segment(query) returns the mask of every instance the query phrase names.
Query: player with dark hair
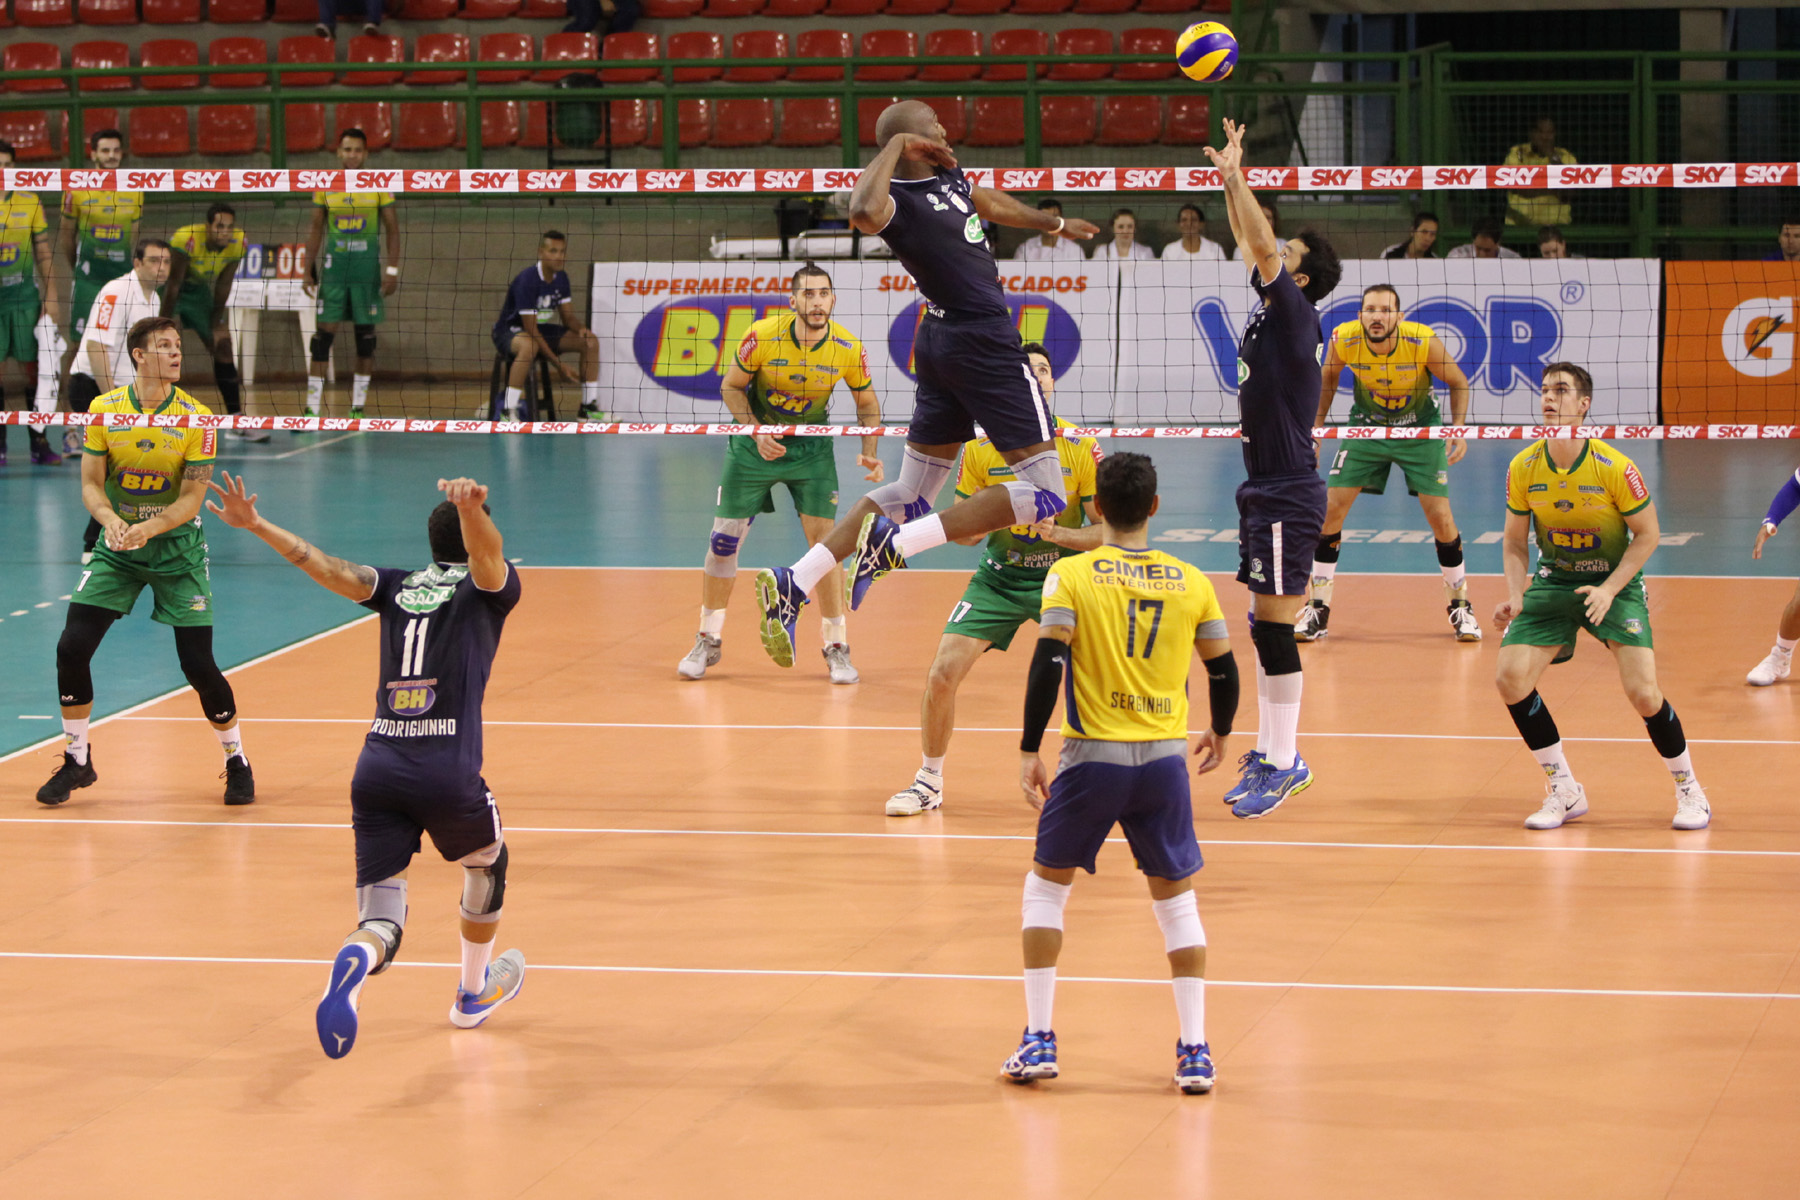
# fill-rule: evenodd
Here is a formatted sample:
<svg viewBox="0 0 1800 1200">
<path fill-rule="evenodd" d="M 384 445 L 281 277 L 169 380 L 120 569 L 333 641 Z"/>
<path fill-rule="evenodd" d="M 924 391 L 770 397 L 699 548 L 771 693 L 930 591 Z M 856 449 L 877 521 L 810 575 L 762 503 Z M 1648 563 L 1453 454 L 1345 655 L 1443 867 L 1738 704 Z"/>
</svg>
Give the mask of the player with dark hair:
<svg viewBox="0 0 1800 1200">
<path fill-rule="evenodd" d="M 1257 748 L 1243 757 L 1241 779 L 1225 796 L 1239 818 L 1259 818 L 1311 783 L 1313 774 L 1295 747 L 1303 679 L 1293 623 L 1306 600 L 1312 560 L 1326 510 L 1326 487 L 1318 473 L 1312 423 L 1321 386 L 1322 339 L 1316 305 L 1336 287 L 1342 270 L 1330 242 L 1310 228 L 1284 243 L 1278 239 L 1243 177 L 1243 126 L 1226 119 L 1227 146 L 1205 151 L 1222 174 L 1228 217 L 1261 302 L 1250 317 L 1239 350 L 1239 406 L 1244 458 L 1248 477 L 1238 490 L 1240 564 L 1237 577 L 1254 595 L 1252 638 L 1257 650 L 1259 719 Z"/>
<path fill-rule="evenodd" d="M 522 587 L 485 502 L 489 489 L 469 478 L 437 481 L 446 498 L 428 515 L 427 530 L 433 562 L 422 570 L 376 569 L 334 557 L 260 516 L 243 478 L 226 475 L 207 506 L 227 524 L 253 533 L 322 586 L 380 614 L 380 670 L 374 718 L 349 785 L 356 858 L 357 927 L 336 955 L 315 1019 L 321 1047 L 330 1058 L 342 1058 L 356 1043 L 362 985 L 395 961 L 407 917 L 407 870 L 427 832 L 441 856 L 464 867 L 461 909 L 461 976 L 448 1019 L 462 1029 L 480 1025 L 521 988 L 526 962 L 518 949 L 492 956 L 506 888 L 508 854 L 496 802 L 481 773 L 483 757 L 482 702 L 506 618 L 519 602 Z"/>
<path fill-rule="evenodd" d="M 1547 777 L 1546 797 L 1541 808 L 1525 820 L 1527 829 L 1553 829 L 1588 812 L 1588 798 L 1567 764 L 1557 726 L 1535 686 L 1545 670 L 1585 630 L 1612 650 L 1624 690 L 1676 784 L 1675 830 L 1703 829 L 1710 821 L 1710 803 L 1695 777 L 1682 724 L 1658 685 L 1643 570 L 1659 541 L 1659 522 L 1650 494 L 1633 461 L 1604 442 L 1593 438 L 1540 439 L 1514 458 L 1507 471 L 1503 552 L 1508 598 L 1495 609 L 1495 625 L 1504 631 L 1495 683 L 1519 732 Z M 1584 421 L 1592 403 L 1593 383 L 1588 371 L 1572 363 L 1558 362 L 1544 367 L 1541 386 L 1542 424 L 1573 429 Z M 1535 578 L 1531 578 L 1527 538 L 1535 524 L 1539 555 Z"/>
<path fill-rule="evenodd" d="M 581 419 L 600 419 L 598 370 L 599 352 L 598 338 L 576 316 L 572 301 L 572 289 L 566 270 L 567 238 L 560 230 L 549 229 L 540 237 L 538 262 L 520 272 L 511 283 L 491 337 L 498 352 L 512 359 L 500 407 L 507 420 L 520 420 L 524 389 L 534 362 L 541 355 L 566 381 L 581 386 L 582 398 L 578 414 Z M 560 355 L 571 348 L 577 352 L 581 374 L 579 380 L 561 360 Z"/>
<path fill-rule="evenodd" d="M 142 428 L 96 424 L 87 427 L 81 474 L 82 500 L 105 534 L 75 586 L 55 656 L 66 747 L 60 767 L 36 794 L 40 803 L 57 806 L 98 779 L 88 738 L 94 691 L 90 662 L 113 621 L 130 612 L 144 587 L 152 589 L 154 621 L 172 627 L 179 662 L 225 754 L 225 804 L 250 804 L 255 798 L 253 774 L 243 748 L 233 690 L 213 658 L 213 615 L 207 548 L 199 514 L 215 462 L 216 432 L 211 429 L 163 427 Z M 136 380 L 94 399 L 90 412 L 194 416 L 210 411 L 178 387 L 182 351 L 179 328 L 174 320 L 154 315 L 133 324 L 125 342 Z"/>
<path fill-rule="evenodd" d="M 317 326 L 311 341 L 306 416 L 322 413 L 331 349 L 340 324 L 347 320 L 353 324 L 355 351 L 350 417 L 363 417 L 371 384 L 377 327 L 385 318 L 384 300 L 398 289 L 402 239 L 391 192 L 314 192 L 314 208 L 306 241 L 308 277 L 302 286 L 308 295 L 317 294 Z M 341 131 L 336 152 L 341 167 L 346 171 L 362 169 L 367 158 L 367 139 L 363 129 L 352 127 Z M 382 265 L 384 239 L 387 262 Z M 377 224 L 383 237 L 377 240 Z"/>
<path fill-rule="evenodd" d="M 53 411 L 57 402 L 52 379 L 46 380 L 39 364 L 39 327 L 47 322 L 46 333 L 60 324 L 60 308 L 55 295 L 52 253 L 41 202 L 33 192 L 0 190 L 0 365 L 9 360 L 19 364 L 24 382 L 24 408 Z M 35 426 L 27 429 L 32 463 L 57 466 L 63 459 L 51 448 L 44 430 Z M 0 139 L 0 171 L 14 166 L 14 146 Z M 0 423 L 0 465 L 6 464 L 6 426 Z M 5 410 L 4 392 L 0 389 L 0 413 Z"/>
<path fill-rule="evenodd" d="M 888 106 L 877 119 L 876 138 L 882 149 L 860 175 L 850 200 L 850 221 L 857 230 L 882 237 L 915 281 L 924 303 L 915 338 L 916 403 L 898 479 L 870 492 L 791 568 L 761 571 L 757 577 L 764 645 L 778 665 L 792 665 L 797 614 L 829 572 L 852 553 L 856 554 L 849 606 L 857 609 L 872 582 L 906 563 L 907 558 L 953 539 L 976 537 L 1013 525 L 1033 525 L 1062 511 L 1066 503 L 1060 459 L 1053 444 L 1053 419 L 1024 353 L 983 222 L 1086 239 L 1098 231 L 1091 222 L 1052 216 L 999 191 L 969 184 L 934 112 L 924 101 L 906 100 Z M 963 443 L 973 438 L 978 421 L 1015 477 L 987 487 L 938 514 L 931 511 Z"/>
<path fill-rule="evenodd" d="M 228 203 L 218 200 L 207 207 L 204 222 L 182 226 L 170 237 L 173 259 L 162 303 L 162 315 L 177 317 L 185 327 L 195 332 L 213 357 L 215 383 L 228 415 L 242 412 L 240 378 L 233 354 L 228 323 L 228 311 L 237 268 L 247 253 L 246 235 L 237 223 L 235 209 Z M 271 436 L 265 430 L 237 430 L 234 436 L 248 442 L 268 442 Z"/>
<path fill-rule="evenodd" d="M 137 223 L 143 214 L 143 194 L 136 191 L 95 191 L 83 190 L 64 193 L 58 236 L 59 248 L 72 269 L 72 288 L 70 304 L 71 345 L 81 342 L 92 305 L 102 286 L 130 270 Z M 124 137 L 117 129 L 107 128 L 92 133 L 88 139 L 89 158 L 95 168 L 115 171 L 123 164 Z"/>
<path fill-rule="evenodd" d="M 1021 785 L 1028 803 L 1039 809 L 1033 867 L 1023 885 L 1022 926 L 1027 1022 L 1020 1046 L 1001 1068 L 1006 1077 L 1020 1083 L 1058 1075 L 1057 1045 L 1052 1023 L 1056 968 L 1063 940 L 1063 914 L 1078 867 L 1094 873 L 1096 856 L 1115 824 L 1121 826 L 1147 882 L 1169 962 L 1180 1026 L 1174 1081 L 1184 1093 L 1210 1092 L 1215 1075 L 1204 1031 L 1205 936 L 1191 882 L 1203 863 L 1194 830 L 1186 765 L 1189 708 L 1187 682 L 1192 654 L 1197 650 L 1209 674 L 1210 727 L 1193 746 L 1201 775 L 1223 763 L 1238 701 L 1240 683 L 1224 617 L 1210 580 L 1196 568 L 1148 545 L 1147 522 L 1158 508 L 1156 472 L 1148 457 L 1123 452 L 1103 460 L 1097 472 L 1096 503 L 1106 544 L 1052 566 L 1043 583 L 1039 638 L 1028 680 L 1021 745 Z M 1038 751 L 1060 689 L 1065 701 L 1059 769 L 1051 784 Z"/>
</svg>

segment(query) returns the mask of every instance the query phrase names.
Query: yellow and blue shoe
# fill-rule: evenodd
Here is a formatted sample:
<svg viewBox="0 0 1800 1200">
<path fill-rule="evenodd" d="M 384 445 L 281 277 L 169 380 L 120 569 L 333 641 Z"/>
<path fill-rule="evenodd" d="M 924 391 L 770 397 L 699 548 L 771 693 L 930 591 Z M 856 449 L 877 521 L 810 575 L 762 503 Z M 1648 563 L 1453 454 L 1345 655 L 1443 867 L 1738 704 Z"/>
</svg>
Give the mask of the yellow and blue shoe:
<svg viewBox="0 0 1800 1200">
<path fill-rule="evenodd" d="M 329 1058 L 338 1059 L 348 1054 L 355 1044 L 359 1021 L 358 1013 L 360 992 L 373 964 L 375 951 L 367 942 L 358 941 L 344 945 L 333 960 L 330 980 L 316 1011 L 316 1026 L 321 1047 Z"/>
<path fill-rule="evenodd" d="M 490 964 L 486 973 L 485 985 L 479 994 L 466 993 L 458 986 L 456 998 L 449 1013 L 450 1022 L 461 1028 L 473 1028 L 482 1024 L 499 1007 L 517 996 L 522 988 L 525 960 L 521 951 L 514 949 L 500 954 Z"/>
<path fill-rule="evenodd" d="M 900 526 L 882 513 L 873 513 L 866 516 L 860 529 L 855 552 L 852 558 L 853 569 L 849 575 L 847 596 L 850 609 L 857 610 L 873 583 L 892 571 L 905 568 L 905 560 L 895 544 L 895 538 Z"/>
<path fill-rule="evenodd" d="M 1177 1063 L 1174 1080 L 1182 1092 L 1188 1094 L 1203 1094 L 1212 1091 L 1215 1081 L 1215 1073 L 1208 1045 L 1204 1042 L 1192 1045 L 1177 1041 Z"/>
<path fill-rule="evenodd" d="M 1040 1079 L 1056 1078 L 1058 1074 L 1056 1038 L 1053 1031 L 1034 1032 L 1028 1029 L 1024 1033 L 1020 1046 L 1002 1065 L 1003 1076 L 1017 1083 L 1027 1083 Z"/>
<path fill-rule="evenodd" d="M 760 570 L 755 577 L 756 594 L 763 613 L 760 628 L 763 646 L 777 666 L 793 667 L 796 653 L 795 628 L 800 610 L 807 602 L 807 597 L 795 582 L 791 567 Z"/>
<path fill-rule="evenodd" d="M 1243 819 L 1256 819 L 1271 812 L 1287 799 L 1310 786 L 1313 776 L 1304 759 L 1296 755 L 1293 767 L 1283 771 L 1265 763 L 1257 787 L 1234 803 L 1232 810 L 1234 816 Z"/>
<path fill-rule="evenodd" d="M 1223 802 L 1228 805 L 1234 805 L 1242 798 L 1260 787 L 1263 774 L 1270 769 L 1266 757 L 1259 751 L 1252 750 L 1239 758 L 1240 778 L 1224 795 Z"/>
</svg>

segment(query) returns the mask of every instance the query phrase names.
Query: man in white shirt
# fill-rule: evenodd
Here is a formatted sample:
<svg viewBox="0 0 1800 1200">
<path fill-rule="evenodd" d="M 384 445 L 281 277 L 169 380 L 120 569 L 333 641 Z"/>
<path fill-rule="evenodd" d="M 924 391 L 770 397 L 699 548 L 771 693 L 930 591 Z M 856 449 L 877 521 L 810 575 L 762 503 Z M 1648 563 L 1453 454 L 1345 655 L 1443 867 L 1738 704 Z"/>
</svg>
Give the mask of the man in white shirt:
<svg viewBox="0 0 1800 1200">
<path fill-rule="evenodd" d="M 1029 239 L 1018 247 L 1013 256 L 1014 261 L 1043 261 L 1060 260 L 1085 261 L 1085 254 L 1075 242 L 1055 233 Z M 1039 201 L 1036 208 L 1060 219 L 1063 215 L 1061 203 L 1053 197 L 1046 197 Z"/>
<path fill-rule="evenodd" d="M 1093 256 L 1094 261 L 1154 260 L 1157 256 L 1152 248 L 1135 240 L 1136 220 L 1132 210 L 1122 208 L 1115 211 L 1110 222 L 1113 239 L 1097 248 Z"/>
<path fill-rule="evenodd" d="M 1226 256 L 1221 245 L 1205 237 L 1206 219 L 1204 212 L 1197 204 L 1187 203 L 1179 210 L 1177 222 L 1181 237 L 1165 246 L 1161 253 L 1162 260 L 1195 260 L 1224 261 Z"/>
<path fill-rule="evenodd" d="M 1505 227 L 1496 219 L 1489 216 L 1477 219 L 1472 228 L 1471 242 L 1451 249 L 1445 257 L 1449 259 L 1475 258 L 1480 259 L 1520 259 L 1519 254 L 1500 245 Z"/>
</svg>

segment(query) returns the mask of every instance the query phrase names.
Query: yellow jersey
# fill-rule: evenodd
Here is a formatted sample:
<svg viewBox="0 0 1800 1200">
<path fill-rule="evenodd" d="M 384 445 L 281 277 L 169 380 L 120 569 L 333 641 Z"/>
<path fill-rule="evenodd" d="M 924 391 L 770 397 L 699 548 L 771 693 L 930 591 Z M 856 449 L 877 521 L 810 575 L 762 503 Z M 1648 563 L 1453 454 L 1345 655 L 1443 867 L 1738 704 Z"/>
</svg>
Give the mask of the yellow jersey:
<svg viewBox="0 0 1800 1200">
<path fill-rule="evenodd" d="M 1536 226 L 1551 225 L 1562 226 L 1570 223 L 1571 211 L 1569 204 L 1556 194 L 1532 196 L 1509 191 L 1506 224 Z M 1504 158 L 1503 165 L 1519 166 L 1572 165 L 1577 161 L 1572 153 L 1563 147 L 1554 147 L 1548 156 L 1542 155 L 1528 142 L 1511 147 Z"/>
<path fill-rule="evenodd" d="M 1599 439 L 1587 439 L 1574 465 L 1564 472 L 1549 457 L 1547 441 L 1537 441 L 1513 459 L 1506 474 L 1507 510 L 1518 515 L 1529 515 L 1536 530 L 1540 574 L 1565 578 L 1573 576 L 1595 581 L 1616 569 L 1632 538 L 1624 518 L 1640 511 L 1652 501 L 1646 485 L 1632 460 Z"/>
<path fill-rule="evenodd" d="M 1029 525 L 1017 525 L 991 533 L 986 544 L 986 567 L 1023 582 L 1041 581 L 1043 573 L 1071 551 L 1033 536 Z M 1066 505 L 1055 521 L 1066 528 L 1080 528 L 1085 522 L 1084 505 L 1094 498 L 1098 463 L 1103 456 L 1096 439 L 1057 438 L 1056 445 L 1064 483 Z M 1014 472 L 986 436 L 964 444 L 956 490 L 959 497 L 967 497 L 986 487 L 1013 479 Z M 1057 417 L 1056 426 L 1067 429 L 1071 423 Z"/>
<path fill-rule="evenodd" d="M 129 270 L 133 251 L 131 234 L 142 215 L 144 205 L 142 193 L 133 191 L 72 191 L 64 194 L 61 212 L 63 216 L 77 221 L 77 249 L 74 272 L 97 283 L 107 282 Z"/>
<path fill-rule="evenodd" d="M 185 428 L 109 428 L 99 423 L 87 427 L 84 453 L 107 456 L 106 493 L 117 515 L 132 524 L 157 516 L 179 496 L 183 473 L 187 466 L 210 464 L 216 459 L 216 429 Z M 115 388 L 92 401 L 89 411 L 94 414 L 147 412 L 139 403 L 135 386 Z M 158 415 L 204 415 L 210 411 L 177 386 L 154 412 Z"/>
<path fill-rule="evenodd" d="M 1430 326 L 1402 320 L 1395 332 L 1393 350 L 1381 355 L 1370 348 L 1360 320 L 1351 320 L 1338 325 L 1331 336 L 1335 353 L 1352 372 L 1353 384 L 1352 424 L 1395 425 L 1439 424 L 1439 411 L 1432 389 L 1432 377 L 1426 364 L 1434 334 Z"/>
<path fill-rule="evenodd" d="M 40 299 L 35 280 L 34 239 L 46 233 L 47 224 L 39 198 L 32 192 L 15 191 L 0 197 L 0 309 L 20 307 L 39 308 Z"/>
<path fill-rule="evenodd" d="M 1196 640 L 1227 637 L 1226 621 L 1212 584 L 1199 569 L 1159 550 L 1128 550 L 1108 544 L 1096 550 L 1062 559 L 1045 576 L 1041 606 L 1042 624 L 1074 625 L 1070 671 L 1065 683 L 1063 736 L 1125 742 L 1156 741 L 1188 737 L 1187 678 Z"/>
<path fill-rule="evenodd" d="M 854 393 L 872 386 L 865 347 L 856 336 L 833 320 L 817 340 L 805 345 L 797 314 L 790 310 L 752 322 L 735 350 L 736 363 L 753 378 L 748 394 L 753 415 L 764 424 L 818 424 L 826 420 L 831 392 L 840 379 Z"/>
<path fill-rule="evenodd" d="M 196 223 L 179 228 L 170 239 L 172 247 L 187 257 L 189 264 L 183 290 L 196 285 L 202 287 L 210 300 L 216 282 L 221 274 L 235 272 L 237 263 L 246 256 L 246 238 L 243 230 L 234 227 L 226 247 L 214 249 L 209 243 L 206 224 Z"/>
<path fill-rule="evenodd" d="M 325 226 L 321 252 L 320 270 L 334 270 L 360 276 L 378 277 L 380 264 L 379 211 L 395 202 L 393 194 L 385 192 L 340 192 L 314 192 L 313 205 L 325 209 Z"/>
</svg>

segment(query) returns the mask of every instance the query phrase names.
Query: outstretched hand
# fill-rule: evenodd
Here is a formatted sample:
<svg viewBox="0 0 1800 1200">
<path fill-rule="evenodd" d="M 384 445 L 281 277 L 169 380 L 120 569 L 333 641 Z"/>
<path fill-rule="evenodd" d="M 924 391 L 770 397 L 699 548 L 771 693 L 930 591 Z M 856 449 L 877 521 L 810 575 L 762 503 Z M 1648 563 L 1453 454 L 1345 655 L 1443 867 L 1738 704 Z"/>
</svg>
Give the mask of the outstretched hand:
<svg viewBox="0 0 1800 1200">
<path fill-rule="evenodd" d="M 1059 234 L 1061 237 L 1073 240 L 1088 240 L 1092 238 L 1099 232 L 1099 228 L 1096 224 L 1079 218 L 1067 218 Z"/>
<path fill-rule="evenodd" d="M 1761 523 L 1754 541 L 1752 552 L 1753 559 L 1760 559 L 1766 542 L 1776 534 L 1778 527 L 1765 521 Z"/>
<path fill-rule="evenodd" d="M 205 503 L 206 509 L 217 515 L 229 526 L 244 529 L 252 528 L 260 519 L 255 507 L 257 495 L 248 493 L 241 475 L 235 478 L 221 469 L 220 475 L 226 483 L 225 487 L 214 481 L 208 481 L 209 490 L 218 496 L 223 503 L 217 505 L 209 498 Z"/>
<path fill-rule="evenodd" d="M 478 508 L 487 500 L 489 488 L 467 477 L 448 480 L 440 479 L 437 484 L 438 489 L 444 493 L 447 500 L 459 509 Z"/>
<path fill-rule="evenodd" d="M 1239 169 L 1242 165 L 1243 153 L 1242 139 L 1245 127 L 1226 117 L 1222 123 L 1227 139 L 1226 145 L 1221 149 L 1215 149 L 1209 145 L 1203 147 L 1204 152 L 1220 171 L 1227 174 Z"/>
</svg>

